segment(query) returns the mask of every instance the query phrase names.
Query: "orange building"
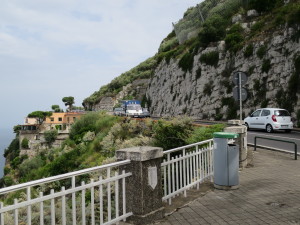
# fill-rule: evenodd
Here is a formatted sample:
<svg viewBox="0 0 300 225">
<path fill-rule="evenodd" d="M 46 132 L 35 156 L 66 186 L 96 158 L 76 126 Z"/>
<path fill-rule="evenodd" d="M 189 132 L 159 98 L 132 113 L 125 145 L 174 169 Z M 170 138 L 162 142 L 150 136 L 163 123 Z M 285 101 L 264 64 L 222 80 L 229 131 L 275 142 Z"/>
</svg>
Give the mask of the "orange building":
<svg viewBox="0 0 300 225">
<path fill-rule="evenodd" d="M 64 130 L 69 130 L 70 126 L 71 125 L 85 113 L 83 112 L 55 112 L 49 117 L 47 117 L 43 124 L 44 124 L 47 130 L 57 128 L 55 129 Z"/>
</svg>

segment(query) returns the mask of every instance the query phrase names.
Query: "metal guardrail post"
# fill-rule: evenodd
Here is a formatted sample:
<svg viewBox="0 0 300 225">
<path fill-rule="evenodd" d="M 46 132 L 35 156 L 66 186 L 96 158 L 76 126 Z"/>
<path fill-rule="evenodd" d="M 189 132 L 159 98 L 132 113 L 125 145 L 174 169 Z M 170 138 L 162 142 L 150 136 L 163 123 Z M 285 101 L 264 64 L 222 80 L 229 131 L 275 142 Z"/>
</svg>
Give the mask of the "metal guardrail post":
<svg viewBox="0 0 300 225">
<path fill-rule="evenodd" d="M 288 141 L 279 139 L 270 138 L 255 136 L 254 141 L 254 151 L 256 151 L 257 144 L 257 140 L 258 138 L 263 139 L 276 141 L 288 143 L 294 144 L 294 155 L 295 153 L 294 159 L 297 160 L 297 145 L 296 143 L 292 141 Z"/>
</svg>

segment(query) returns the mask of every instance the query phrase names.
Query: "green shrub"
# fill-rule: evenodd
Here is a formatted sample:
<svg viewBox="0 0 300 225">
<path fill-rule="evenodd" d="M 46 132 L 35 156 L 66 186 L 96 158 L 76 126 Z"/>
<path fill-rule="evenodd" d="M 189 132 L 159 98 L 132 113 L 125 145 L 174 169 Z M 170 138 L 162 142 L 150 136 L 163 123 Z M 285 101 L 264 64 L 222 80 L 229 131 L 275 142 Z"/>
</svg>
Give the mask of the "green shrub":
<svg viewBox="0 0 300 225">
<path fill-rule="evenodd" d="M 200 62 L 203 63 L 207 64 L 208 65 L 215 66 L 215 68 L 218 64 L 219 60 L 219 53 L 216 51 L 213 51 L 205 53 L 200 56 Z"/>
<path fill-rule="evenodd" d="M 49 146 L 55 141 L 57 136 L 58 136 L 58 131 L 55 129 L 51 130 L 49 130 L 44 132 L 44 136 L 45 140 L 49 145 Z"/>
<path fill-rule="evenodd" d="M 262 65 L 261 72 L 264 73 L 268 73 L 271 67 L 271 63 L 270 59 L 264 59 Z"/>
<path fill-rule="evenodd" d="M 194 130 L 192 134 L 187 138 L 186 142 L 189 144 L 190 144 L 194 143 L 199 142 L 213 138 L 213 134 L 214 132 L 218 132 L 223 131 L 224 127 L 225 129 L 225 124 L 217 124 L 207 127 L 198 127 L 194 128 Z"/>
<path fill-rule="evenodd" d="M 5 166 L 4 169 L 4 175 L 6 175 L 10 173 L 11 169 L 10 167 Z"/>
<path fill-rule="evenodd" d="M 4 182 L 5 186 L 10 186 L 14 184 L 14 179 L 13 181 L 12 177 L 8 176 L 4 176 Z"/>
<path fill-rule="evenodd" d="M 73 148 L 77 145 L 76 144 L 75 141 L 70 139 L 71 138 L 67 138 L 67 139 L 63 141 L 62 145 L 62 149 L 66 147 L 67 146 Z"/>
<path fill-rule="evenodd" d="M 213 80 L 210 80 L 209 82 L 204 85 L 203 94 L 209 96 L 212 94 L 213 88 Z"/>
<path fill-rule="evenodd" d="M 185 145 L 186 143 L 185 139 L 186 140 L 192 131 L 192 124 L 190 119 L 184 118 L 180 118 L 182 119 L 174 119 L 170 121 L 160 120 L 155 123 L 153 127 L 154 135 L 154 142 L 155 146 L 160 147 L 161 147 L 165 150 L 167 150 Z"/>
<path fill-rule="evenodd" d="M 221 100 L 222 106 L 228 106 L 228 108 L 226 113 L 227 115 L 226 114 L 226 119 L 236 119 L 237 117 L 237 110 L 239 109 L 239 105 L 237 103 L 233 98 L 233 97 L 224 98 L 224 96 Z"/>
<path fill-rule="evenodd" d="M 242 35 L 239 33 L 234 33 L 226 35 L 225 40 L 226 45 L 226 49 L 230 51 L 231 52 L 235 53 L 242 48 L 242 43 L 244 39 Z"/>
<path fill-rule="evenodd" d="M 290 14 L 289 14 L 287 19 L 288 23 L 289 26 L 298 25 L 300 24 L 300 5 L 297 5 L 291 9 L 290 10 Z"/>
<path fill-rule="evenodd" d="M 40 167 L 37 171 L 36 175 L 33 175 L 31 171 L 30 176 L 37 177 L 49 176 L 53 176 L 66 173 L 71 171 L 78 170 L 81 163 L 79 161 L 80 152 L 80 147 L 78 147 L 78 149 L 73 150 L 62 155 L 56 158 L 51 162 L 47 164 L 43 167 Z"/>
<path fill-rule="evenodd" d="M 266 54 L 267 50 L 267 46 L 265 45 L 262 46 L 258 49 L 256 53 L 259 58 L 262 59 Z"/>
<path fill-rule="evenodd" d="M 257 22 L 251 26 L 250 31 L 251 29 L 251 36 L 253 36 L 257 33 L 261 31 L 265 25 L 265 22 L 263 21 L 259 21 Z"/>
<path fill-rule="evenodd" d="M 212 42 L 216 42 L 221 40 L 225 37 L 227 24 L 228 24 L 228 21 L 221 17 L 222 16 L 215 15 L 206 20 L 202 27 L 201 31 L 199 33 L 199 39 L 202 46 L 205 47 L 210 43 Z"/>
<path fill-rule="evenodd" d="M 220 108 L 216 108 L 216 112 L 214 116 L 214 118 L 217 122 L 218 121 L 223 119 L 223 114 L 220 113 Z"/>
<path fill-rule="evenodd" d="M 27 138 L 23 138 L 22 142 L 21 143 L 21 147 L 25 149 L 28 149 L 29 147 L 29 140 Z"/>
<path fill-rule="evenodd" d="M 96 122 L 102 118 L 106 117 L 105 116 L 105 115 L 95 112 L 91 112 L 89 113 L 88 113 L 83 116 L 72 125 L 69 136 L 71 140 L 75 141 L 75 143 L 80 143 L 85 133 L 89 131 L 96 132 L 97 130 Z M 114 121 L 117 119 L 111 117 L 111 120 Z"/>
<path fill-rule="evenodd" d="M 166 39 L 162 42 L 158 50 L 158 52 L 167 52 L 171 50 L 177 46 L 179 45 L 178 41 L 176 37 L 177 36 L 173 36 L 172 38 L 166 40 Z M 172 33 L 176 34 L 175 33 L 174 30 Z"/>
<path fill-rule="evenodd" d="M 8 148 L 6 150 L 5 148 L 4 157 L 7 159 L 11 161 L 12 160 L 19 155 L 20 151 L 19 146 L 19 139 L 17 136 L 16 138 L 12 140 Z"/>
<path fill-rule="evenodd" d="M 13 169 L 14 169 L 18 168 L 22 161 L 20 156 L 15 157 L 12 161 L 11 164 L 10 164 Z"/>
<path fill-rule="evenodd" d="M 181 59 L 180 59 L 178 64 L 181 69 L 186 72 L 189 71 L 191 71 L 193 67 L 194 59 L 194 55 L 192 53 L 188 52 L 184 54 Z"/>
<path fill-rule="evenodd" d="M 243 30 L 243 29 L 240 24 L 234 24 L 229 30 L 227 33 L 226 38 L 225 36 L 226 49 L 230 51 L 231 52 L 235 53 L 236 52 L 242 48 L 242 43 L 244 39 L 243 34 L 242 36 Z"/>
<path fill-rule="evenodd" d="M 244 53 L 244 57 L 247 58 L 248 58 L 253 55 L 253 51 L 254 49 L 253 44 L 249 44 L 245 49 Z"/>
<path fill-rule="evenodd" d="M 32 171 L 32 170 L 37 169 L 45 165 L 47 163 L 40 157 L 42 156 L 38 156 L 31 159 L 29 159 L 25 161 L 20 165 L 19 169 L 19 173 L 21 178 L 24 177 Z"/>
<path fill-rule="evenodd" d="M 293 74 L 291 76 L 288 82 L 288 86 L 287 90 L 285 94 L 285 99 L 282 99 L 283 103 L 287 105 L 286 109 L 287 109 L 291 112 L 293 112 L 294 108 L 294 104 L 295 106 L 298 100 L 298 96 L 297 95 L 300 91 L 300 57 L 299 55 L 294 58 L 294 66 L 295 70 Z"/>
</svg>

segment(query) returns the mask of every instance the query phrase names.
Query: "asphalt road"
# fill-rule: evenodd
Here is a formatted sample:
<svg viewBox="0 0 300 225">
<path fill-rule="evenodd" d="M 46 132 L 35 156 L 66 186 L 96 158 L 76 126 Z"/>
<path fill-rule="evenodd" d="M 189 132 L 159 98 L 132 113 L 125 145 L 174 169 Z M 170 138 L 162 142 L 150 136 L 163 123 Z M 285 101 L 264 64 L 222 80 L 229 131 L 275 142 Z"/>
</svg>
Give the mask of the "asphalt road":
<svg viewBox="0 0 300 225">
<path fill-rule="evenodd" d="M 254 140 L 255 136 L 261 137 L 272 138 L 280 140 L 290 141 L 296 143 L 298 147 L 298 154 L 300 151 L 300 132 L 298 131 L 293 131 L 290 133 L 286 133 L 283 131 L 277 131 L 273 133 L 266 133 L 265 131 L 255 130 L 249 130 L 247 138 L 248 144 L 254 144 Z M 258 137 L 257 142 L 257 144 L 260 145 L 278 149 L 294 152 L 294 144 L 281 142 L 277 141 L 260 139 Z"/>
</svg>

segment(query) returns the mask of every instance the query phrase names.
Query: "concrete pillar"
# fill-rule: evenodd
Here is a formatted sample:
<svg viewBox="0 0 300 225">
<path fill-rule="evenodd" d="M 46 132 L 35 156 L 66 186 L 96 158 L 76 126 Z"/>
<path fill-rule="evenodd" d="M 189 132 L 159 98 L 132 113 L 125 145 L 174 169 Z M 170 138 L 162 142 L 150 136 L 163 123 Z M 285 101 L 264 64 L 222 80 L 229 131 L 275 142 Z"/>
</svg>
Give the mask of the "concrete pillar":
<svg viewBox="0 0 300 225">
<path fill-rule="evenodd" d="M 226 127 L 224 130 L 224 132 L 233 132 L 239 134 L 239 137 L 236 139 L 237 143 L 235 144 L 239 145 L 239 169 L 240 167 L 242 169 L 246 167 L 247 163 L 247 130 L 246 126 L 242 125 L 237 125 L 239 126 L 234 126 Z"/>
<path fill-rule="evenodd" d="M 120 171 L 124 170 L 133 174 L 126 179 L 126 202 L 127 212 L 133 212 L 133 216 L 129 217 L 128 221 L 134 224 L 147 224 L 164 217 L 164 208 L 162 204 L 162 192 L 161 165 L 163 154 L 162 148 L 154 147 L 144 146 L 142 147 L 136 147 L 118 150 L 116 156 L 118 161 L 129 159 L 131 163 L 120 168 Z"/>
</svg>

